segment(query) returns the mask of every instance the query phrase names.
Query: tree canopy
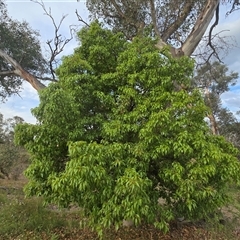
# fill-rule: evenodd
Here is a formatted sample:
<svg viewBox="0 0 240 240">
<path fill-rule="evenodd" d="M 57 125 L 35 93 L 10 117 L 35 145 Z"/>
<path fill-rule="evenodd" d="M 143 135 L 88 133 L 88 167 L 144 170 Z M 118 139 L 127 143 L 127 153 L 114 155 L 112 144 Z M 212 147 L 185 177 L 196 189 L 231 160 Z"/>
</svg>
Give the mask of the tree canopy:
<svg viewBox="0 0 240 240">
<path fill-rule="evenodd" d="M 234 117 L 232 113 L 227 109 L 222 107 L 221 98 L 220 98 L 222 94 L 230 90 L 230 86 L 234 86 L 236 84 L 238 77 L 238 72 L 230 72 L 227 66 L 216 61 L 215 62 L 206 64 L 199 68 L 196 75 L 193 79 L 193 87 L 198 87 L 201 91 L 203 95 L 205 104 L 212 110 L 209 112 L 208 117 L 209 118 L 212 131 L 215 135 L 220 133 L 224 135 L 226 134 L 226 130 L 223 131 L 224 125 L 226 126 L 232 123 L 238 121 Z M 222 127 L 221 131 L 218 126 L 218 125 Z M 226 121 L 228 118 L 229 122 Z"/>
<path fill-rule="evenodd" d="M 47 88 L 40 92 L 40 105 L 32 111 L 38 121 L 38 125 L 22 124 L 17 126 L 15 138 L 16 143 L 25 147 L 31 155 L 31 164 L 26 172 L 29 181 L 25 189 L 27 195 L 44 196 L 46 200 L 66 207 L 73 203 L 81 207 L 88 218 L 90 224 L 101 235 L 103 230 L 113 225 L 118 228 L 124 219 L 132 219 L 135 225 L 145 222 L 167 231 L 171 220 L 183 216 L 189 219 L 202 219 L 228 201 L 228 197 L 225 190 L 231 181 L 239 182 L 240 163 L 237 158 L 238 151 L 222 137 L 211 134 L 208 126 L 204 119 L 210 110 L 205 104 L 201 94 L 198 90 L 176 89 L 176 85 L 191 86 L 194 62 L 187 57 L 173 58 L 167 49 L 157 50 L 155 46 L 156 41 L 148 37 L 135 37 L 131 43 L 121 34 L 102 28 L 96 21 L 79 32 L 80 47 L 76 49 L 72 55 L 64 58 L 62 64 L 57 71 L 59 82 L 53 83 Z"/>
<path fill-rule="evenodd" d="M 210 27 L 209 36 L 206 40 L 206 44 L 208 47 L 208 54 L 213 55 L 218 56 L 213 38 L 213 28 L 217 26 L 220 17 L 219 8 L 221 3 L 230 5 L 232 9 L 225 14 L 229 14 L 238 8 L 239 1 L 201 0 L 168 0 L 164 1 L 160 0 L 109 0 L 103 0 L 99 1 L 93 0 L 86 0 L 91 19 L 102 19 L 104 23 L 111 27 L 115 31 L 122 31 L 128 39 L 132 39 L 135 36 L 139 36 L 143 34 L 145 29 L 149 35 L 159 38 L 156 46 L 160 49 L 167 44 L 171 46 L 173 56 L 190 56 L 194 51 L 205 34 L 208 27 Z M 212 20 L 215 15 L 215 22 L 210 26 Z"/>
<path fill-rule="evenodd" d="M 21 71 L 23 68 L 26 73 L 30 73 L 34 76 L 41 76 L 47 72 L 47 64 L 45 60 L 42 55 L 39 39 L 38 40 L 39 34 L 30 27 L 28 23 L 24 21 L 20 22 L 16 20 L 11 19 L 8 15 L 6 7 L 3 1 L 1 1 L 0 8 L 1 12 L 0 19 L 0 97 L 3 99 L 15 93 L 18 93 L 22 83 L 24 74 Z M 18 65 L 21 66 L 19 69 Z"/>
<path fill-rule="evenodd" d="M 208 61 L 211 56 L 219 58 L 218 53 L 218 48 L 214 42 L 215 37 L 212 34 L 213 28 L 218 24 L 220 3 L 227 3 L 231 8 L 228 14 L 238 9 L 239 1 L 201 0 L 169 0 L 165 1 L 155 0 L 115 0 L 105 1 L 87 0 L 86 2 L 90 15 L 90 20 L 96 19 L 102 20 L 116 32 L 122 32 L 127 39 L 131 41 L 136 36 L 140 37 L 146 35 L 159 39 L 155 46 L 160 50 L 167 45 L 171 50 L 171 54 L 175 57 L 184 56 L 191 56 L 206 32 L 207 26 L 208 28 L 215 14 L 215 21 L 210 28 L 209 36 L 206 43 L 208 56 L 203 58 Z M 5 2 L 0 0 L 1 21 L 1 30 L 6 35 L 5 39 L 1 39 L 0 52 L 0 65 L 1 92 L 2 97 L 6 97 L 18 91 L 23 80 L 27 81 L 38 91 L 46 87 L 40 80 L 45 80 L 56 81 L 54 62 L 57 55 L 62 52 L 65 46 L 73 37 L 71 28 L 71 37 L 67 38 L 59 33 L 59 29 L 63 21 L 66 16 L 63 16 L 58 25 L 53 18 L 50 11 L 48 12 L 43 3 L 37 0 L 31 0 L 41 5 L 45 14 L 49 16 L 54 27 L 54 39 L 47 41 L 51 55 L 48 61 L 42 57 L 36 31 L 32 30 L 30 26 L 25 22 L 19 22 L 8 17 Z M 86 23 L 76 12 L 79 21 Z M 47 76 L 42 73 L 50 73 Z"/>
</svg>

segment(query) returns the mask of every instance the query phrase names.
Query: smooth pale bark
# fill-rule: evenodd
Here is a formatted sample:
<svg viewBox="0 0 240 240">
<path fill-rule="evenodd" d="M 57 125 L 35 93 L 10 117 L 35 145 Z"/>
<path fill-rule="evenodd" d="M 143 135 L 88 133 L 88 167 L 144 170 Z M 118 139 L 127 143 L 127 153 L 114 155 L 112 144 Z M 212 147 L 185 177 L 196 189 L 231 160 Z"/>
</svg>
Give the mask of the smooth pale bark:
<svg viewBox="0 0 240 240">
<path fill-rule="evenodd" d="M 12 72 L 16 75 L 20 77 L 28 82 L 32 85 L 32 87 L 38 91 L 46 87 L 45 85 L 41 83 L 38 79 L 23 68 L 18 62 L 3 51 L 0 48 L 0 57 L 4 58 L 14 69 Z"/>
<path fill-rule="evenodd" d="M 220 0 L 207 0 L 206 4 L 201 13 L 198 17 L 196 22 L 191 32 L 183 44 L 181 48 L 175 48 L 171 47 L 171 52 L 174 57 L 179 57 L 184 55 L 187 56 L 191 56 L 194 51 L 198 45 L 205 33 L 211 21 L 214 16 L 216 9 L 220 2 Z M 163 40 L 164 39 L 160 38 L 156 46 L 159 49 L 161 49 L 167 45 Z M 186 6 L 189 7 L 191 6 Z"/>
<path fill-rule="evenodd" d="M 202 12 L 199 16 L 191 32 L 188 37 L 184 43 L 182 47 L 182 52 L 183 52 L 185 56 L 190 56 L 194 51 L 198 45 L 206 31 L 215 13 L 216 9 L 220 2 L 220 0 L 208 0 Z"/>
<path fill-rule="evenodd" d="M 216 135 L 220 134 L 219 133 L 218 129 L 218 125 L 215 118 L 214 114 L 211 112 L 210 112 L 207 117 L 209 118 L 210 122 L 211 129 L 213 134 Z M 210 93 L 208 89 L 208 86 L 207 88 L 206 86 L 205 91 L 206 98 L 208 102 L 208 107 L 209 105 L 211 110 L 212 108 L 212 103 L 210 97 Z"/>
</svg>

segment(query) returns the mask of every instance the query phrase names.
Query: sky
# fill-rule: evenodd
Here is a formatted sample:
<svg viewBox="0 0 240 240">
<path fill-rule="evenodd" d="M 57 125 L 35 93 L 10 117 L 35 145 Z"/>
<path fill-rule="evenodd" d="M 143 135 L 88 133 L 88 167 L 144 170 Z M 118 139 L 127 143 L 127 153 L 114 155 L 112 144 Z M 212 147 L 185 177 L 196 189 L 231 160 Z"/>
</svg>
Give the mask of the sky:
<svg viewBox="0 0 240 240">
<path fill-rule="evenodd" d="M 22 20 L 26 20 L 32 28 L 38 30 L 41 36 L 40 40 L 44 51 L 46 47 L 46 41 L 53 37 L 53 26 L 49 17 L 45 15 L 41 6 L 29 0 L 5 0 L 9 14 L 13 19 Z M 27 122 L 32 123 L 36 123 L 36 119 L 31 115 L 31 109 L 39 105 L 39 100 L 37 92 L 25 81 L 19 97 L 18 95 L 9 98 L 7 102 L 0 105 L 0 112 L 7 118 L 15 116 L 20 116 Z M 67 14 L 67 16 L 63 22 L 61 30 L 61 35 L 69 37 L 69 26 L 73 24 L 80 25 L 79 27 L 83 26 L 77 19 L 75 12 L 76 8 L 84 20 L 88 21 L 88 14 L 84 0 L 59 0 L 44 0 L 44 3 L 47 9 L 51 8 L 51 12 L 57 24 L 61 20 L 62 16 Z M 221 6 L 221 16 L 218 27 L 214 31 L 229 30 L 224 32 L 224 35 L 226 35 L 234 37 L 234 47 L 228 51 L 228 55 L 224 58 L 224 62 L 228 67 L 232 71 L 238 72 L 240 76 L 240 20 L 239 16 L 240 10 L 233 13 L 226 18 L 224 13 L 229 10 L 229 6 Z M 237 80 L 237 85 L 232 88 L 230 92 L 224 93 L 222 96 L 222 101 L 224 106 L 229 108 L 233 112 L 240 110 L 240 79 Z M 66 46 L 62 55 L 68 55 L 73 52 L 74 48 L 78 46 L 78 43 L 75 39 Z"/>
<path fill-rule="evenodd" d="M 12 18 L 20 21 L 25 20 L 29 23 L 32 28 L 39 31 L 40 35 L 40 40 L 42 47 L 43 51 L 47 49 L 46 41 L 52 39 L 54 36 L 54 29 L 51 20 L 48 16 L 44 15 L 44 11 L 40 5 L 30 1 L 31 0 L 5 0 L 9 14 Z M 36 90 L 32 88 L 30 84 L 24 81 L 20 94 L 9 98 L 6 103 L 0 105 L 0 111 L 6 119 L 15 116 L 19 116 L 23 118 L 26 122 L 32 123 L 36 123 L 36 119 L 31 115 L 31 109 L 39 105 L 39 98 Z M 88 19 L 88 13 L 84 1 L 70 0 L 62 1 L 64 0 L 43 0 L 44 4 L 47 10 L 51 9 L 51 13 L 55 20 L 57 25 L 61 19 L 63 15 L 67 15 L 62 24 L 61 31 L 62 36 L 70 37 L 69 26 L 74 24 L 79 26 L 80 29 L 83 24 L 78 21 L 75 12 L 76 9 L 83 19 L 87 21 Z M 76 46 L 78 46 L 78 42 L 74 39 L 65 46 L 64 51 L 61 55 L 67 55 L 71 54 Z"/>
</svg>

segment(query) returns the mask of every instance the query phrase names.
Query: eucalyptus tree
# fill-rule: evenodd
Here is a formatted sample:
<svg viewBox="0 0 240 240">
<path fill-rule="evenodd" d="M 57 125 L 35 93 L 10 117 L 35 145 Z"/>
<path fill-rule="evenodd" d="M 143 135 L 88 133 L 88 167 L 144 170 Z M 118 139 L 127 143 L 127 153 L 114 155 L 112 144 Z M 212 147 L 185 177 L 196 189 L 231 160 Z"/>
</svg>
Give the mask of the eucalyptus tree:
<svg viewBox="0 0 240 240">
<path fill-rule="evenodd" d="M 160 49 L 166 46 L 170 46 L 172 55 L 176 57 L 184 55 L 189 56 L 192 54 L 205 34 L 206 30 L 215 14 L 215 21 L 211 27 L 209 36 L 207 42 L 212 51 L 210 55 L 218 56 L 217 49 L 213 42 L 212 30 L 218 24 L 220 0 L 169 0 L 165 1 L 157 0 L 112 0 L 108 1 L 104 0 L 87 0 L 87 6 L 92 18 L 102 19 L 116 31 L 122 31 L 130 41 L 134 36 L 139 36 L 145 33 L 159 39 L 155 46 Z M 1 81 L 1 96 L 5 97 L 17 92 L 21 85 L 22 81 L 27 81 L 38 91 L 46 87 L 40 80 L 55 81 L 54 62 L 57 55 L 64 50 L 64 46 L 73 38 L 72 29 L 70 29 L 71 35 L 69 38 L 59 35 L 59 29 L 65 17 L 64 15 L 59 24 L 56 23 L 49 11 L 47 11 L 42 1 L 31 0 L 42 6 L 45 13 L 50 17 L 55 29 L 55 38 L 47 42 L 50 49 L 51 55 L 47 60 L 43 58 L 36 32 L 25 22 L 19 22 L 10 18 L 7 13 L 6 8 L 6 4 L 1 0 L 0 2 L 1 20 L 1 44 L 0 49 L 1 67 L 0 71 Z M 231 8 L 228 13 L 232 12 L 238 8 L 239 1 L 235 0 L 221 1 L 231 4 Z M 2 38 L 6 34 L 7 38 Z M 80 21 L 86 22 L 79 18 Z M 7 39 L 11 40 L 8 43 Z"/>
<path fill-rule="evenodd" d="M 86 0 L 91 19 L 101 19 L 114 30 L 123 32 L 128 39 L 131 39 L 135 36 L 142 35 L 145 30 L 148 34 L 158 38 L 158 43 L 155 45 L 160 49 L 166 45 L 170 46 L 171 50 L 173 56 L 191 56 L 205 34 L 208 27 L 210 27 L 209 35 L 207 38 L 207 45 L 209 46 L 211 54 L 217 55 L 216 47 L 214 46 L 213 37 L 213 29 L 218 23 L 220 16 L 219 8 L 221 4 L 229 4 L 230 10 L 225 14 L 229 14 L 238 9 L 240 4 L 238 0 L 227 0 L 225 1 L 217 0 L 136 0 Z M 211 26 L 210 24 L 215 14 L 215 20 Z"/>
<path fill-rule="evenodd" d="M 3 99 L 15 93 L 18 93 L 21 87 L 23 81 L 27 81 L 38 91 L 46 87 L 41 80 L 56 81 L 55 68 L 55 61 L 58 54 L 62 52 L 66 44 L 73 38 L 72 29 L 70 29 L 71 36 L 68 38 L 58 33 L 62 23 L 66 16 L 63 16 L 58 25 L 51 14 L 51 12 L 46 9 L 42 1 L 32 1 L 39 4 L 40 4 L 45 14 L 49 16 L 55 29 L 54 34 L 55 34 L 53 39 L 46 42 L 49 47 L 50 55 L 48 59 L 44 58 L 41 48 L 39 38 L 40 36 L 38 32 L 32 29 L 26 21 L 21 22 L 13 19 L 8 15 L 6 3 L 2 0 L 0 0 L 0 78 L 0 96 Z"/>
<path fill-rule="evenodd" d="M 230 90 L 230 87 L 235 85 L 237 81 L 238 77 L 238 72 L 230 72 L 227 66 L 216 61 L 212 63 L 207 63 L 199 68 L 196 73 L 196 75 L 193 79 L 193 87 L 198 87 L 201 91 L 203 95 L 205 103 L 211 110 L 208 115 L 208 116 L 213 134 L 219 134 L 220 132 L 218 125 L 223 126 L 223 121 L 221 124 L 221 118 L 225 119 L 224 115 L 228 113 L 232 115 L 228 110 L 223 108 L 221 102 L 221 95 L 226 92 Z M 226 124 L 228 122 L 224 121 Z"/>
</svg>

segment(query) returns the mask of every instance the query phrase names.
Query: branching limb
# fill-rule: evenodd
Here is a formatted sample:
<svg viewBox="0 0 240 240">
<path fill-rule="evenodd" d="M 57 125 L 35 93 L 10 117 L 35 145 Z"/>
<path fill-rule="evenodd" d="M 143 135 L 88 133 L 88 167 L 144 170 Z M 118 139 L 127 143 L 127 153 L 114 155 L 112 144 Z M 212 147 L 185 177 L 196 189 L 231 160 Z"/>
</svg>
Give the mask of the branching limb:
<svg viewBox="0 0 240 240">
<path fill-rule="evenodd" d="M 55 82 L 59 82 L 57 80 L 49 77 L 45 77 L 35 76 L 36 78 L 41 80 Z"/>
<path fill-rule="evenodd" d="M 0 74 L 2 76 L 10 76 L 16 73 L 13 72 L 15 71 L 1 71 Z"/>
<path fill-rule="evenodd" d="M 124 19 L 126 19 L 126 15 L 123 13 L 118 5 L 115 0 L 110 0 L 111 4 L 112 3 L 119 15 L 120 16 Z"/>
<path fill-rule="evenodd" d="M 75 13 L 78 19 L 78 21 L 84 23 L 88 28 L 90 26 L 87 22 L 83 20 L 83 19 L 79 14 L 77 10 L 76 9 Z"/>
<path fill-rule="evenodd" d="M 163 41 L 167 41 L 167 40 L 173 33 L 177 31 L 177 30 L 188 16 L 192 9 L 194 5 L 194 1 L 193 0 L 189 0 L 187 1 L 186 1 L 180 12 L 180 13 L 175 21 L 165 30 L 163 35 L 162 37 Z M 154 0 L 150 0 L 152 1 Z"/>
<path fill-rule="evenodd" d="M 240 9 L 240 8 L 236 8 L 236 6 L 240 6 L 240 0 L 234 0 L 232 6 L 231 10 L 226 13 L 226 17 L 227 16 L 232 13 L 232 12 Z"/>
<path fill-rule="evenodd" d="M 154 0 L 150 0 L 150 3 L 151 15 L 154 28 L 154 30 L 156 34 L 160 39 L 161 35 L 157 26 L 157 22 L 156 11 Z"/>
<path fill-rule="evenodd" d="M 47 10 L 42 0 L 41 1 L 35 0 L 30 0 L 33 2 L 38 4 L 43 8 L 44 12 L 44 14 L 48 16 L 51 20 L 55 30 L 54 31 L 54 38 L 46 42 L 49 47 L 50 51 L 50 57 L 48 62 L 50 70 L 52 77 L 53 80 L 55 80 L 55 70 L 54 70 L 57 63 L 56 57 L 63 51 L 65 46 L 73 39 L 73 34 L 74 28 L 71 26 L 69 27 L 70 31 L 70 37 L 68 38 L 63 37 L 59 32 L 62 24 L 67 15 L 63 15 L 58 24 L 56 22 L 53 17 L 51 13 L 51 8 L 48 9 L 50 10 Z"/>
<path fill-rule="evenodd" d="M 2 50 L 0 48 L 0 57 L 1 57 L 9 64 L 14 68 L 14 74 L 29 82 L 34 88 L 38 91 L 46 87 L 45 85 L 40 82 L 40 81 L 27 71 L 24 69 L 22 67 L 17 61 L 7 54 Z"/>
<path fill-rule="evenodd" d="M 209 59 L 213 56 L 211 55 L 215 55 L 217 59 L 221 62 L 223 62 L 220 59 L 220 58 L 217 52 L 216 51 L 216 50 L 212 43 L 212 33 L 214 28 L 218 25 L 219 19 L 219 3 L 218 6 L 217 5 L 215 16 L 216 16 L 215 21 L 210 28 L 209 33 L 208 39 L 208 43 L 207 45 L 212 49 L 212 53 L 209 55 L 208 60 L 209 62 Z"/>
<path fill-rule="evenodd" d="M 117 17 L 120 21 L 124 21 L 128 25 L 132 27 L 136 30 L 136 34 L 142 34 L 143 30 L 145 26 L 145 22 L 140 20 L 141 21 L 134 21 L 137 19 L 135 19 L 131 16 L 127 14 L 122 11 L 120 6 L 119 5 L 116 0 L 110 0 L 110 1 L 114 7 L 116 11 L 119 16 Z M 123 0 L 120 2 L 126 7 L 124 8 L 128 8 L 129 3 L 127 1 Z M 137 2 L 136 3 L 137 5 Z"/>
<path fill-rule="evenodd" d="M 183 45 L 182 46 L 182 50 L 186 56 L 191 56 L 194 51 L 198 45 L 205 33 L 215 13 L 215 11 L 217 7 L 219 4 L 220 0 L 207 0 L 205 6 L 202 11 L 199 15 L 195 24 L 191 32 L 188 36 Z"/>
<path fill-rule="evenodd" d="M 232 36 L 221 36 L 221 34 L 230 30 L 223 30 L 219 32 L 213 35 L 212 34 L 211 41 L 212 45 L 214 46 L 215 52 L 212 51 L 210 55 L 209 52 L 211 51 L 209 45 L 207 44 L 209 40 L 207 35 L 202 39 L 202 43 L 198 46 L 197 50 L 192 56 L 200 60 L 198 64 L 199 66 L 204 65 L 209 62 L 212 57 L 213 57 L 217 58 L 222 63 L 222 59 L 228 54 L 230 49 L 238 47 L 236 41 L 236 39 Z M 218 52 L 218 57 L 216 55 Z"/>
</svg>

